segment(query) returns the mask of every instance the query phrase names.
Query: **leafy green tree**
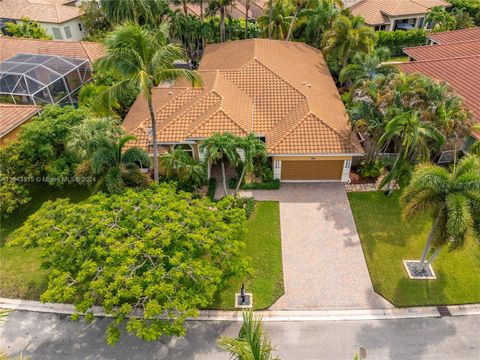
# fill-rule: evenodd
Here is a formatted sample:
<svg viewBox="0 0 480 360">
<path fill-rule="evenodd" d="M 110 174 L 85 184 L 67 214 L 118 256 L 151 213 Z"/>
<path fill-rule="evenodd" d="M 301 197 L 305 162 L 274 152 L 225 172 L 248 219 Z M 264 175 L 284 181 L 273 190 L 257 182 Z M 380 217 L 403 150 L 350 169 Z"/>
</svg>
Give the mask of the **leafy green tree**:
<svg viewBox="0 0 480 360">
<path fill-rule="evenodd" d="M 92 115 L 85 109 L 76 109 L 70 106 L 62 107 L 54 105 L 50 105 L 43 108 L 42 112 L 29 123 L 22 126 L 22 130 L 19 134 L 15 143 L 11 148 L 17 159 L 17 165 L 18 174 L 23 176 L 40 177 L 48 177 L 48 184 L 62 185 L 69 181 L 69 178 L 73 176 L 76 167 L 78 163 L 78 159 L 76 155 L 66 150 L 67 141 L 73 128 Z"/>
<path fill-rule="evenodd" d="M 105 14 L 108 21 L 112 24 L 117 24 L 126 21 L 132 21 L 145 23 L 153 19 L 153 15 L 151 5 L 153 1 L 147 0 L 117 0 L 113 1 L 109 0 L 101 0 L 100 2 L 101 8 Z"/>
<path fill-rule="evenodd" d="M 239 155 L 237 151 L 238 145 L 237 137 L 229 133 L 215 133 L 215 134 L 201 143 L 200 150 L 204 153 L 206 158 L 210 164 L 214 165 L 220 162 L 222 171 L 223 186 L 225 195 L 228 196 L 225 169 L 225 160 L 229 161 L 231 164 L 236 166 L 239 162 Z"/>
<path fill-rule="evenodd" d="M 293 29 L 296 25 L 296 21 L 303 9 L 304 11 L 305 9 L 308 4 L 309 0 L 295 0 L 295 9 L 293 13 L 293 16 L 290 22 L 289 29 L 286 37 L 286 41 L 289 41 L 292 37 L 293 33 Z"/>
<path fill-rule="evenodd" d="M 452 30 L 456 28 L 456 20 L 454 16 L 448 12 L 447 12 L 445 8 L 441 6 L 431 7 L 427 13 L 425 19 L 426 26 L 430 26 L 434 32 L 447 31 Z"/>
<path fill-rule="evenodd" d="M 225 11 L 227 6 L 231 5 L 234 1 L 232 0 L 211 0 L 210 3 L 211 10 L 209 10 L 214 12 L 215 14 L 217 10 L 220 12 L 220 22 L 219 26 L 220 34 L 220 42 L 224 42 L 226 41 L 225 20 Z"/>
<path fill-rule="evenodd" d="M 292 20 L 292 4 L 287 0 L 273 0 L 268 2 L 263 14 L 257 18 L 257 22 L 260 28 L 263 32 L 264 36 L 268 34 L 268 38 L 274 38 L 278 40 L 284 40 L 287 36 L 289 27 Z"/>
<path fill-rule="evenodd" d="M 333 23 L 340 13 L 339 9 L 336 5 L 336 1 L 332 0 L 316 0 L 307 8 L 301 12 L 300 17 L 306 20 L 307 24 L 306 25 L 305 34 L 306 42 L 316 47 L 319 47 L 322 39 L 323 33 L 327 30 L 331 28 Z"/>
<path fill-rule="evenodd" d="M 357 86 L 368 80 L 375 80 L 380 76 L 384 77 L 398 72 L 398 68 L 393 65 L 383 63 L 390 58 L 390 51 L 386 48 L 379 48 L 370 53 L 360 52 L 354 55 L 351 64 L 346 65 L 340 72 L 339 76 L 339 80 L 343 83 L 349 80 L 355 85 Z"/>
<path fill-rule="evenodd" d="M 6 177 L 0 174 L 0 212 L 1 218 L 6 218 L 23 205 L 28 203 L 31 199 L 28 192 L 25 187 L 16 182 L 12 179 Z"/>
<path fill-rule="evenodd" d="M 150 159 L 147 153 L 139 148 L 132 147 L 125 150 L 125 145 L 136 138 L 131 135 L 123 135 L 115 141 L 105 141 L 94 150 L 89 162 L 92 173 L 99 178 L 95 187 L 95 191 L 105 185 L 106 189 L 111 193 L 118 192 L 127 186 L 134 186 L 145 187 L 149 182 L 148 175 L 142 173 L 141 168 L 148 168 L 150 165 Z"/>
<path fill-rule="evenodd" d="M 373 28 L 365 26 L 364 21 L 362 17 L 356 17 L 350 18 L 342 14 L 336 18 L 331 28 L 324 33 L 322 41 L 324 45 L 323 51 L 329 61 L 342 68 L 346 66 L 358 52 L 363 52 L 368 53 L 373 52 L 375 35 Z"/>
<path fill-rule="evenodd" d="M 263 329 L 261 317 L 255 317 L 252 311 L 245 311 L 243 314 L 243 323 L 237 338 L 222 337 L 218 342 L 220 347 L 231 354 L 231 359 L 242 360 L 278 360 L 279 358 L 273 356 L 272 353 L 274 349 L 271 343 Z"/>
<path fill-rule="evenodd" d="M 109 22 L 105 13 L 98 2 L 94 0 L 90 0 L 82 2 L 79 6 L 83 13 L 81 18 L 84 27 L 87 33 L 86 40 L 94 41 L 98 41 L 104 38 L 107 32 L 112 30 L 112 24 Z"/>
<path fill-rule="evenodd" d="M 480 2 L 477 0 L 449 0 L 449 1 L 453 6 L 453 10 L 457 9 L 461 9 L 469 14 L 471 18 L 473 18 L 477 26 L 480 25 Z"/>
<path fill-rule="evenodd" d="M 45 39 L 50 40 L 53 38 L 48 35 L 45 29 L 41 27 L 38 23 L 26 17 L 23 17 L 18 24 L 11 22 L 6 22 L 6 31 L 14 37 L 22 38 Z"/>
<path fill-rule="evenodd" d="M 240 256 L 240 249 L 244 246 L 240 237 L 245 233 L 245 210 L 233 206 L 233 198 L 229 197 L 217 203 L 204 199 L 194 199 L 191 193 L 178 192 L 174 185 L 165 184 L 154 184 L 146 190 L 136 191 L 129 189 L 119 194 L 111 195 L 99 193 L 80 203 L 72 203 L 67 199 L 47 202 L 18 229 L 12 235 L 10 244 L 40 248 L 43 265 L 49 272 L 48 287 L 41 297 L 42 301 L 66 303 L 73 303 L 78 313 L 85 313 L 87 321 L 93 319 L 92 306 L 97 305 L 114 318 L 106 332 L 107 343 L 114 344 L 120 339 L 120 324 L 126 323 L 126 331 L 141 339 L 153 341 L 164 335 L 181 335 L 185 333 L 184 322 L 187 317 L 197 316 L 199 308 L 207 307 L 213 302 L 215 294 L 227 279 L 249 269 L 247 263 Z"/>
<path fill-rule="evenodd" d="M 239 149 L 243 150 L 242 172 L 239 177 L 235 192 L 237 194 L 242 183 L 245 176 L 249 181 L 254 174 L 255 168 L 255 160 L 265 161 L 267 157 L 267 152 L 266 148 L 265 143 L 260 140 L 254 133 L 250 133 L 249 135 L 243 138 L 238 138 L 237 142 Z"/>
<path fill-rule="evenodd" d="M 473 18 L 471 17 L 469 13 L 462 8 L 454 8 L 451 12 L 453 15 L 455 19 L 456 24 L 456 28 L 457 30 L 461 29 L 474 28 L 475 26 L 475 22 Z"/>
<path fill-rule="evenodd" d="M 418 266 L 418 271 L 422 271 L 436 258 L 443 247 L 448 246 L 451 251 L 460 248 L 467 242 L 480 239 L 480 158 L 473 156 L 467 156 L 460 161 L 450 172 L 445 168 L 430 164 L 422 164 L 415 170 L 412 180 L 402 195 L 401 202 L 403 209 L 402 214 L 405 220 L 410 221 L 414 219 L 419 215 L 425 213 L 432 215 L 433 223 L 427 242 Z M 427 261 L 427 256 L 432 248 L 434 252 Z"/>
<path fill-rule="evenodd" d="M 172 81 L 179 78 L 185 78 L 191 80 L 192 84 L 200 83 L 200 77 L 193 71 L 174 67 L 174 62 L 185 58 L 184 52 L 176 45 L 167 43 L 166 28 L 162 27 L 157 30 L 153 31 L 134 23 L 128 23 L 117 27 L 106 39 L 107 55 L 98 61 L 98 67 L 103 70 L 112 74 L 118 80 L 105 94 L 106 99 L 116 99 L 130 89 L 135 87 L 146 98 L 150 115 L 152 134 L 154 179 L 158 182 L 158 152 L 155 110 L 152 97 L 152 89 L 165 82 Z"/>
</svg>

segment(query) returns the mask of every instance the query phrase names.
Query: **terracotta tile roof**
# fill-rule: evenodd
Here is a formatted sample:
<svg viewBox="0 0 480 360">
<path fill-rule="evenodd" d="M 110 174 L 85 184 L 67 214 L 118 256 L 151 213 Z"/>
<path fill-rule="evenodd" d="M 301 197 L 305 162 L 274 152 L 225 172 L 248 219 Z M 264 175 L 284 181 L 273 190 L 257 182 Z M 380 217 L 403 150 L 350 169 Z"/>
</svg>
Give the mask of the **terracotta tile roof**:
<svg viewBox="0 0 480 360">
<path fill-rule="evenodd" d="M 388 18 L 390 16 L 396 16 L 411 15 L 424 14 L 431 8 L 437 6 L 443 6 L 448 7 L 452 4 L 442 0 L 363 0 L 353 4 L 349 8 L 352 14 L 356 16 L 362 16 L 367 24 L 372 25 L 378 25 L 391 23 Z"/>
<path fill-rule="evenodd" d="M 449 31 L 445 32 L 431 33 L 427 37 L 438 44 L 446 44 L 462 42 L 467 41 L 480 40 L 480 27 L 474 27 L 476 28 L 457 30 Z"/>
<path fill-rule="evenodd" d="M 52 0 L 2 0 L 0 3 L 0 18 L 20 19 L 24 17 L 27 17 L 34 21 L 59 24 L 81 16 L 81 10 L 74 6 L 64 5 L 58 1 Z"/>
<path fill-rule="evenodd" d="M 45 54 L 62 56 L 76 58 L 87 59 L 92 63 L 97 59 L 105 55 L 105 49 L 103 45 L 98 43 L 81 41 L 42 40 L 17 38 L 9 37 L 3 36 L 5 37 L 0 37 L 0 61 L 4 61 L 19 53 L 38 54 Z"/>
<path fill-rule="evenodd" d="M 464 98 L 465 104 L 470 110 L 475 120 L 480 123 L 480 70 L 480 55 L 472 55 L 474 56 L 435 60 L 417 61 L 401 64 L 401 68 L 404 72 L 411 73 L 418 72 L 439 80 L 448 82 L 458 94 Z"/>
<path fill-rule="evenodd" d="M 404 48 L 403 51 L 412 58 L 417 61 L 426 60 L 433 60 L 463 57 L 474 55 L 480 55 L 480 39 L 478 40 L 455 43 L 440 45 L 433 45 Z"/>
<path fill-rule="evenodd" d="M 3 104 L 0 103 L 0 137 L 2 137 L 6 134 L 12 131 L 41 110 L 41 107 L 33 105 L 25 105 Z"/>
<path fill-rule="evenodd" d="M 154 88 L 153 101 L 156 109 L 158 142 L 166 144 L 206 138 L 217 132 L 228 131 L 238 135 L 245 135 L 252 132 L 266 137 L 267 147 L 270 154 L 301 154 L 307 150 L 309 154 L 362 153 L 358 143 L 350 139 L 348 121 L 345 109 L 320 51 L 304 44 L 263 39 L 251 39 L 207 46 L 198 71 L 203 81 L 203 88 L 192 88 L 180 81 L 174 88 Z M 150 121 L 145 99 L 140 95 L 122 124 L 125 130 L 138 136 L 134 145 L 148 149 Z"/>
</svg>

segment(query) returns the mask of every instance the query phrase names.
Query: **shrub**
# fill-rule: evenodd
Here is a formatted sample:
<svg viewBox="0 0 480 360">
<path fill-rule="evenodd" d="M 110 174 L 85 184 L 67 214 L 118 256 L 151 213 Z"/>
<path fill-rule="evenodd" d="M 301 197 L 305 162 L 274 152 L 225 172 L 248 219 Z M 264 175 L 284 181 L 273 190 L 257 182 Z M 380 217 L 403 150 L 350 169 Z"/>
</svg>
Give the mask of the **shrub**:
<svg viewBox="0 0 480 360">
<path fill-rule="evenodd" d="M 427 40 L 427 36 L 426 31 L 422 29 L 417 30 L 413 30 L 405 31 L 400 30 L 392 31 L 377 31 L 376 36 L 375 47 L 378 48 L 383 47 L 387 47 L 390 51 L 392 55 L 402 55 L 402 48 L 407 47 L 421 45 L 425 44 Z"/>
<path fill-rule="evenodd" d="M 375 179 L 379 177 L 382 172 L 384 168 L 384 167 L 383 163 L 379 160 L 374 160 L 372 161 L 362 161 L 359 167 L 358 171 L 361 176 L 367 178 Z"/>
<path fill-rule="evenodd" d="M 265 182 L 243 183 L 240 187 L 240 189 L 247 190 L 276 190 L 280 188 L 280 180 L 276 179 L 267 182 Z M 231 178 L 229 182 L 229 188 L 231 189 L 235 189 L 237 184 L 237 178 Z"/>
<path fill-rule="evenodd" d="M 215 194 L 216 190 L 216 179 L 214 178 L 210 178 L 209 181 L 208 186 L 208 190 L 207 195 L 210 200 L 214 201 Z"/>
<path fill-rule="evenodd" d="M 255 208 L 255 199 L 252 197 L 240 197 L 236 199 L 236 201 L 235 205 L 240 208 L 243 208 L 245 211 L 247 220 L 250 217 L 253 212 Z"/>
<path fill-rule="evenodd" d="M 6 218 L 21 206 L 29 202 L 31 199 L 27 190 L 22 186 L 13 181 L 11 181 L 4 179 L 0 179 L 0 213 L 2 218 Z"/>
</svg>

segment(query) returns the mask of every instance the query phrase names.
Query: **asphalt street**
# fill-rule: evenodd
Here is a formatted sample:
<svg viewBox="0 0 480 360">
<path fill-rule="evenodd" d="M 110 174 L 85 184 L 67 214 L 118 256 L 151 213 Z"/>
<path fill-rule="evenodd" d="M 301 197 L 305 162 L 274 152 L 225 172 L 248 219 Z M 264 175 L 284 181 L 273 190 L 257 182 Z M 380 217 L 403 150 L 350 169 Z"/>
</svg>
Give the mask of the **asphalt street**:
<svg viewBox="0 0 480 360">
<path fill-rule="evenodd" d="M 295 360 L 344 359 L 351 360 L 360 347 L 367 349 L 367 359 L 393 359 L 412 360 L 416 359 L 455 360 L 480 359 L 480 316 L 473 316 L 416 319 L 349 321 L 266 322 L 265 327 L 276 350 L 276 354 L 283 360 Z M 186 360 L 228 360 L 230 355 L 221 351 L 216 345 L 217 339 L 222 335 L 234 336 L 238 331 L 241 323 L 213 321 L 192 321 L 188 323 L 187 336 L 180 338 L 167 338 L 152 342 L 144 342 L 125 334 L 114 348 L 106 345 L 103 335 L 110 319 L 98 318 L 91 325 L 81 321 L 73 322 L 67 316 L 21 311 L 14 311 L 0 327 L 0 347 L 9 355 L 30 355 L 32 360 L 43 359 L 159 359 Z"/>
</svg>

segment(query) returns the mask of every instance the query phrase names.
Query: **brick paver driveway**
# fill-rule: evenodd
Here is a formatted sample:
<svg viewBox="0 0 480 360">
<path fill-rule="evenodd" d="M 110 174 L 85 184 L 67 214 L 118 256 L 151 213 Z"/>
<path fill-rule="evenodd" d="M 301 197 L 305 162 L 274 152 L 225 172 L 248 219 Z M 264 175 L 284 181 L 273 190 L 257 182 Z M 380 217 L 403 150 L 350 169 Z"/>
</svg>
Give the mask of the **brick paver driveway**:
<svg viewBox="0 0 480 360">
<path fill-rule="evenodd" d="M 277 191 L 257 191 L 253 192 L 257 200 L 278 200 L 280 204 L 283 266 L 285 293 L 270 309 L 274 310 L 348 309 L 376 309 L 392 307 L 392 305 L 374 292 L 367 268 L 361 245 L 345 190 L 343 185 L 338 183 L 286 183 Z"/>
</svg>

